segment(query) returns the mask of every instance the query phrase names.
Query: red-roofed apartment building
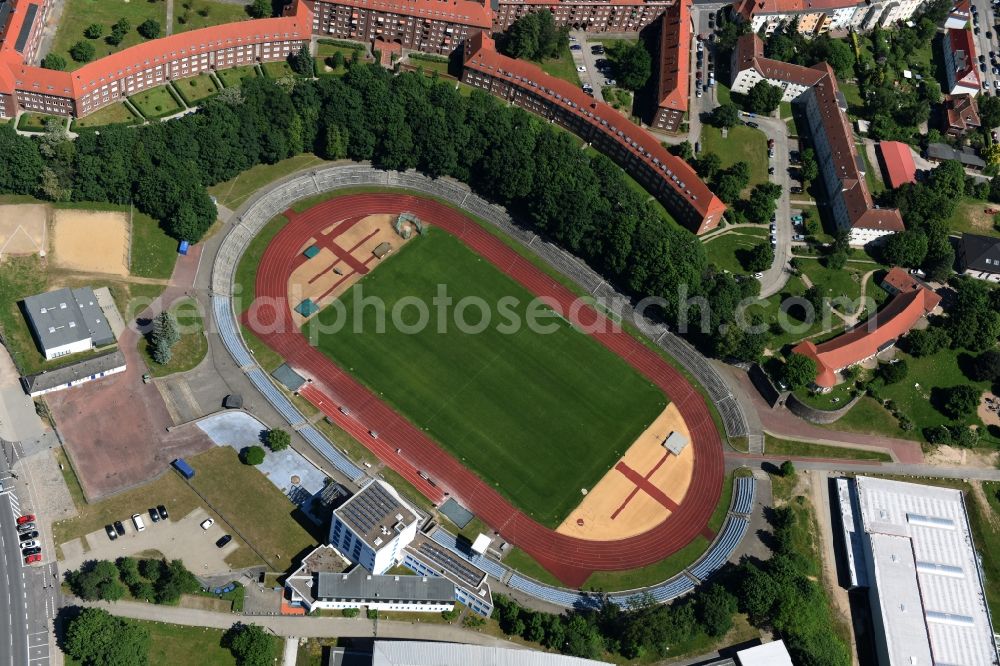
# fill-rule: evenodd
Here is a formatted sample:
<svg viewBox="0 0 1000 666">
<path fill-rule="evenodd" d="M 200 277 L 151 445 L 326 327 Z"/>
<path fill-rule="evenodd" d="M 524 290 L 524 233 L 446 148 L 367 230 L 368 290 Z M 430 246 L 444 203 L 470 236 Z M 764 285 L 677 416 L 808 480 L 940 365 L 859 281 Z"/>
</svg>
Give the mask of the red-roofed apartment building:
<svg viewBox="0 0 1000 666">
<path fill-rule="evenodd" d="M 865 32 L 878 25 L 885 26 L 908 19 L 928 0 L 736 0 L 733 4 L 734 12 L 743 19 L 750 22 L 754 33 L 772 34 L 781 24 L 797 20 L 799 33 L 808 35 L 852 29 Z"/>
<path fill-rule="evenodd" d="M 659 200 L 678 221 L 699 234 L 717 227 L 725 211 L 725 206 L 698 177 L 686 162 L 666 151 L 653 136 L 605 103 L 596 101 L 573 84 L 545 73 L 539 67 L 524 61 L 507 57 L 497 52 L 493 40 L 484 33 L 479 33 L 465 42 L 462 82 L 484 90 L 559 125 L 589 142 L 598 150 L 614 160 Z"/>
<path fill-rule="evenodd" d="M 905 143 L 892 141 L 882 141 L 878 145 L 888 183 L 891 188 L 897 188 L 906 183 L 916 183 L 916 166 L 909 146 Z"/>
<path fill-rule="evenodd" d="M 740 37 L 733 53 L 731 71 L 733 78 L 732 91 L 745 94 L 759 81 L 764 80 L 783 89 L 783 101 L 801 105 L 804 109 L 830 209 L 838 228 L 849 231 L 851 245 L 864 245 L 886 235 L 905 230 L 899 210 L 880 208 L 874 204 L 865 179 L 865 164 L 858 152 L 846 113 L 846 100 L 838 88 L 834 72 L 825 62 L 808 68 L 763 57 L 763 42 L 755 33 Z"/>
<path fill-rule="evenodd" d="M 682 0 L 674 7 L 665 12 L 661 18 L 660 37 L 660 60 L 657 87 L 658 106 L 652 125 L 655 129 L 673 133 L 678 132 L 689 106 L 690 60 L 692 31 L 690 13 L 686 0 Z"/>
<path fill-rule="evenodd" d="M 944 26 L 945 30 L 960 30 L 965 29 L 972 19 L 971 14 L 971 0 L 959 0 L 953 7 L 946 19 Z"/>
<path fill-rule="evenodd" d="M 36 26 L 42 24 L 36 17 L 46 14 L 35 0 L 20 0 L 7 21 L 0 50 L 0 117 L 14 116 L 18 108 L 52 114 L 83 116 L 145 89 L 161 85 L 172 79 L 194 76 L 205 71 L 284 59 L 310 41 L 311 12 L 301 0 L 290 8 L 295 13 L 288 16 L 231 23 L 182 33 L 142 43 L 84 65 L 72 72 L 55 71 L 25 64 L 34 58 L 33 43 L 37 46 Z"/>
<path fill-rule="evenodd" d="M 493 7 L 493 29 L 497 32 L 504 31 L 519 18 L 531 12 L 546 9 L 551 11 L 557 26 L 566 26 L 591 32 L 637 32 L 659 18 L 662 13 L 676 4 L 676 0 L 492 0 L 489 4 Z"/>
<path fill-rule="evenodd" d="M 807 340 L 794 347 L 792 352 L 804 355 L 815 360 L 817 367 L 817 375 L 814 383 L 820 390 L 828 390 L 838 383 L 837 373 L 873 357 L 882 351 L 891 347 L 921 319 L 934 310 L 941 300 L 939 295 L 898 267 L 890 270 L 883 282 L 883 288 L 896 295 L 887 305 L 869 319 L 852 330 L 819 345 Z"/>
<path fill-rule="evenodd" d="M 942 46 L 947 82 L 946 93 L 953 95 L 967 94 L 975 96 L 981 91 L 981 84 L 977 64 L 973 34 L 971 30 L 963 29 L 959 30 L 948 30 L 942 40 Z"/>
</svg>

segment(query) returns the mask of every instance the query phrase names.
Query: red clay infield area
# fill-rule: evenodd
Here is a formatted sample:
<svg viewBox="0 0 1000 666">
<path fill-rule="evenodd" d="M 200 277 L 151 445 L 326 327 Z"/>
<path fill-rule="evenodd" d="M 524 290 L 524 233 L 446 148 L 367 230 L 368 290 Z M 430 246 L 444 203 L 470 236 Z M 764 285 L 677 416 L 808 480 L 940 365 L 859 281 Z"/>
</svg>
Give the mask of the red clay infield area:
<svg viewBox="0 0 1000 666">
<path fill-rule="evenodd" d="M 665 360 L 633 337 L 608 325 L 593 336 L 622 357 L 639 372 L 660 387 L 678 409 L 689 428 L 696 460 L 691 486 L 681 505 L 661 524 L 645 533 L 616 541 L 586 540 L 556 533 L 532 520 L 418 429 L 315 348 L 293 324 L 287 297 L 288 277 L 305 258 L 301 251 L 317 232 L 340 220 L 375 214 L 395 214 L 408 211 L 459 238 L 472 249 L 536 295 L 562 304 L 562 312 L 569 312 L 577 297 L 463 214 L 431 200 L 405 194 L 356 194 L 334 198 L 298 215 L 288 210 L 289 223 L 279 232 L 263 254 L 256 281 L 256 301 L 243 322 L 298 371 L 313 381 L 301 393 L 434 502 L 441 502 L 448 491 L 511 543 L 527 552 L 567 585 L 579 587 L 593 571 L 625 570 L 650 565 L 680 550 L 698 535 L 712 536 L 706 525 L 720 497 L 724 472 L 723 447 L 704 398 Z M 578 318 L 583 325 L 603 317 L 589 306 L 583 308 Z M 417 471 L 428 473 L 437 485 L 430 485 Z M 352 414 L 346 418 L 337 408 L 343 404 Z M 368 429 L 379 432 L 378 440 L 368 435 Z"/>
</svg>

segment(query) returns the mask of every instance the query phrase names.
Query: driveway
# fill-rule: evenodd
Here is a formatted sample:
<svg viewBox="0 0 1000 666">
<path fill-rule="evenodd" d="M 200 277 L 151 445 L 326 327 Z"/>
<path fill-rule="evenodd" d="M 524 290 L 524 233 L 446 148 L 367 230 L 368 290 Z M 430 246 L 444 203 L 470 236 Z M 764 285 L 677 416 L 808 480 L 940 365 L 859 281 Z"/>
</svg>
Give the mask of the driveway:
<svg viewBox="0 0 1000 666">
<path fill-rule="evenodd" d="M 582 31 L 572 31 L 569 35 L 577 41 L 571 41 L 571 45 L 578 44 L 583 48 L 579 51 L 571 50 L 574 63 L 578 67 L 582 65 L 587 68 L 587 72 L 577 72 L 582 83 L 590 83 L 594 88 L 593 97 L 599 101 L 605 101 L 602 94 L 604 76 L 597 68 L 596 63 L 597 59 L 607 57 L 595 55 L 591 52 L 591 44 L 587 40 L 591 38 L 595 38 L 594 44 L 598 44 L 596 37 L 603 37 L 603 35 L 595 35 Z"/>
<path fill-rule="evenodd" d="M 770 268 L 765 271 L 761 281 L 761 297 L 765 298 L 777 293 L 783 288 L 789 278 L 788 265 L 792 256 L 792 237 L 794 233 L 790 217 L 791 213 L 789 188 L 791 187 L 791 178 L 789 172 L 789 141 L 787 124 L 779 118 L 759 117 L 752 118 L 768 138 L 775 141 L 774 157 L 769 160 L 769 166 L 774 167 L 775 172 L 768 180 L 781 185 L 782 191 L 776 207 L 776 235 L 775 258 Z"/>
<path fill-rule="evenodd" d="M 79 568 L 83 562 L 91 560 L 114 560 L 119 557 L 134 555 L 151 550 L 159 551 L 168 560 L 181 559 L 189 570 L 198 575 L 226 574 L 232 569 L 223 559 L 239 546 L 235 540 L 220 549 L 214 543 L 226 533 L 217 523 L 206 531 L 199 524 L 210 515 L 200 507 L 176 521 L 173 516 L 164 521 L 152 523 L 145 507 L 136 506 L 134 510 L 142 515 L 146 528 L 143 532 L 137 532 L 131 520 L 126 515 L 119 518 L 125 526 L 127 534 L 111 541 L 103 529 L 87 534 L 86 540 L 91 549 L 85 553 L 80 538 L 62 544 L 64 559 L 59 562 L 60 573 Z"/>
</svg>

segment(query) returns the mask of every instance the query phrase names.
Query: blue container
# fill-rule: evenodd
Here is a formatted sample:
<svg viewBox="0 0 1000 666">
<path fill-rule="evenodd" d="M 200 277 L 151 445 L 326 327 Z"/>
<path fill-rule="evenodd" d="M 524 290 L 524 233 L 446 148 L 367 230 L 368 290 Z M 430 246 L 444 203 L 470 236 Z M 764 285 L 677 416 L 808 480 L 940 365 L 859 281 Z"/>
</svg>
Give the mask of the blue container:
<svg viewBox="0 0 1000 666">
<path fill-rule="evenodd" d="M 183 239 L 180 243 L 178 252 L 182 255 L 187 255 L 189 248 L 189 242 Z"/>
<path fill-rule="evenodd" d="M 191 479 L 195 475 L 195 471 L 182 459 L 175 459 L 171 464 L 187 479 Z"/>
</svg>

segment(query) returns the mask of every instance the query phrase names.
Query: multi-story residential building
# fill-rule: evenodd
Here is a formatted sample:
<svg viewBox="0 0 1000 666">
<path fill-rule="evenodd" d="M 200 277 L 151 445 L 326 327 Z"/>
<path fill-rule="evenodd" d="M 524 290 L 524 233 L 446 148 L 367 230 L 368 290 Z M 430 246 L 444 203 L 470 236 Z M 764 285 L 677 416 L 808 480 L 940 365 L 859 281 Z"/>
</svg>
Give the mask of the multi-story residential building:
<svg viewBox="0 0 1000 666">
<path fill-rule="evenodd" d="M 657 94 L 658 104 L 652 125 L 655 129 L 673 133 L 678 132 L 688 110 L 689 99 L 691 38 L 692 34 L 690 12 L 686 0 L 683 0 L 663 14 L 660 20 L 660 58 L 657 85 Z"/>
<path fill-rule="evenodd" d="M 980 128 L 981 121 L 975 96 L 967 95 L 945 96 L 942 117 L 942 130 L 947 134 L 954 137 L 964 136 L 968 132 Z"/>
<path fill-rule="evenodd" d="M 942 43 L 942 48 L 947 85 L 945 90 L 946 94 L 955 95 L 967 94 L 974 96 L 980 93 L 981 83 L 977 66 L 975 45 L 972 31 L 967 29 L 947 30 Z"/>
<path fill-rule="evenodd" d="M 598 150 L 613 159 L 659 200 L 678 221 L 699 234 L 718 226 L 726 207 L 698 177 L 686 162 L 668 152 L 650 134 L 605 103 L 596 101 L 574 85 L 545 73 L 538 67 L 526 62 L 501 55 L 496 51 L 493 40 L 483 32 L 466 41 L 462 79 L 467 84 L 484 90 L 559 125 L 589 142 Z"/>
<path fill-rule="evenodd" d="M 546 9 L 551 11 L 558 26 L 566 26 L 591 32 L 637 32 L 653 22 L 665 11 L 675 4 L 676 0 L 490 0 L 493 11 L 493 30 L 499 32 L 504 31 L 519 18 L 531 12 Z"/>
<path fill-rule="evenodd" d="M 878 25 L 885 26 L 909 19 L 927 0 L 736 0 L 733 5 L 736 15 L 751 23 L 753 32 L 770 34 L 783 24 L 798 20 L 797 28 L 800 33 L 807 35 L 821 34 L 832 31 L 845 31 L 851 29 L 866 31 Z"/>
<path fill-rule="evenodd" d="M 30 11 L 31 7 L 42 6 L 20 0 L 8 17 L 0 52 L 0 117 L 14 116 L 18 108 L 50 114 L 82 116 L 148 88 L 162 85 L 170 80 L 197 75 L 205 71 L 284 59 L 309 43 L 312 19 L 310 9 L 301 1 L 291 7 L 289 16 L 232 23 L 182 33 L 142 43 L 84 65 L 72 72 L 51 70 L 25 64 L 32 59 L 31 45 L 37 42 L 37 27 L 39 21 L 31 16 L 45 16 L 44 8 Z"/>
<path fill-rule="evenodd" d="M 945 30 L 962 30 L 969 26 L 972 19 L 971 12 L 971 0 L 959 0 L 952 9 L 946 19 L 944 26 Z"/>
<path fill-rule="evenodd" d="M 864 245 L 885 235 L 902 231 L 904 227 L 899 210 L 882 208 L 874 204 L 865 179 L 865 164 L 858 152 L 846 113 L 847 102 L 838 88 L 836 78 L 828 64 L 820 63 L 810 68 L 790 64 L 763 57 L 763 42 L 755 33 L 740 38 L 734 51 L 731 66 L 734 92 L 746 94 L 757 82 L 764 80 L 783 89 L 783 101 L 801 105 L 805 112 L 821 176 L 828 198 L 829 209 L 838 227 L 849 232 L 851 245 Z"/>
<path fill-rule="evenodd" d="M 312 29 L 313 33 L 367 42 L 377 39 L 388 42 L 396 42 L 407 48 L 433 53 L 450 54 L 468 37 L 482 31 L 490 31 L 492 24 L 492 12 L 486 4 L 471 0 L 307 0 L 312 12 Z"/>
<path fill-rule="evenodd" d="M 382 574 L 403 560 L 403 548 L 413 541 L 417 531 L 418 515 L 398 494 L 390 485 L 377 480 L 372 480 L 342 505 L 334 510 L 328 541 L 352 562 L 360 565 L 373 574 Z"/>
</svg>

